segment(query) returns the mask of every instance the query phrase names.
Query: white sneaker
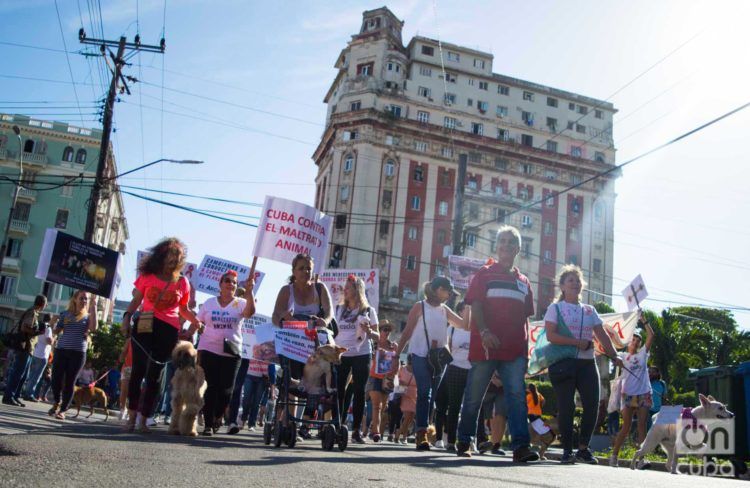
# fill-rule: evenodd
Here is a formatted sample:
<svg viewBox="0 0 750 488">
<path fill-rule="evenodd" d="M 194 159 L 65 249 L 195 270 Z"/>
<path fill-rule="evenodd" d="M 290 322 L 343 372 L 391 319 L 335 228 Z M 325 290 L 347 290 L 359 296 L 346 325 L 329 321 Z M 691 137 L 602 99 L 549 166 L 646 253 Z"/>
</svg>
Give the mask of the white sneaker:
<svg viewBox="0 0 750 488">
<path fill-rule="evenodd" d="M 475 441 L 473 441 L 470 443 L 469 452 L 475 453 L 479 453 Z"/>
<path fill-rule="evenodd" d="M 619 467 L 618 460 L 618 459 L 616 456 L 612 455 L 610 455 L 609 460 L 609 466 L 611 467 L 615 467 L 615 468 Z"/>
<path fill-rule="evenodd" d="M 127 409 L 122 409 L 119 414 L 118 417 L 120 421 L 124 421 L 127 415 Z"/>
<path fill-rule="evenodd" d="M 444 449 L 445 447 L 444 441 L 443 440 L 439 440 L 435 442 L 434 447 L 438 449 Z"/>
<path fill-rule="evenodd" d="M 403 438 L 399 440 L 399 443 L 403 445 L 406 445 L 408 443 L 406 438 Z"/>
<path fill-rule="evenodd" d="M 251 426 L 248 429 L 249 432 L 254 432 L 256 431 L 255 427 Z"/>
<path fill-rule="evenodd" d="M 156 417 L 148 417 L 146 421 L 146 426 L 149 427 L 153 427 L 158 425 L 158 421 L 157 421 Z"/>
</svg>

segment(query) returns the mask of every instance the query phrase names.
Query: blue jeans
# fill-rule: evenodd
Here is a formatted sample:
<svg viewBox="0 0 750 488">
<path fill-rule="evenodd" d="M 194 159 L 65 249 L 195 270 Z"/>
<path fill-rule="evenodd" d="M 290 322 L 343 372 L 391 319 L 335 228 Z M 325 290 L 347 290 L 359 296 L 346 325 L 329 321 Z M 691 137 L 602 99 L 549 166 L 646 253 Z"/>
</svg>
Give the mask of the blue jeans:
<svg viewBox="0 0 750 488">
<path fill-rule="evenodd" d="M 238 371 L 236 376 L 232 394 L 229 405 L 228 423 L 234 423 L 239 424 L 239 420 L 238 416 L 242 395 L 243 386 L 249 365 L 249 359 L 242 358 L 240 363 Z"/>
<path fill-rule="evenodd" d="M 244 382 L 242 408 L 243 406 L 242 421 L 247 423 L 250 427 L 254 426 L 257 420 L 260 402 L 264 390 L 265 382 L 263 377 L 258 377 L 246 374 Z"/>
<path fill-rule="evenodd" d="M 427 429 L 433 408 L 434 403 L 433 398 L 442 378 L 444 372 L 444 368 L 435 372 L 428 362 L 428 358 L 411 354 L 412 366 L 412 372 L 416 381 L 417 393 L 415 424 L 416 431 L 425 430 Z"/>
<path fill-rule="evenodd" d="M 26 385 L 23 391 L 23 398 L 36 397 L 37 388 L 47 363 L 47 359 L 32 356 L 31 358 L 30 367 L 27 380 L 26 381 Z"/>
<path fill-rule="evenodd" d="M 508 424 L 512 439 L 511 447 L 514 451 L 520 448 L 529 446 L 530 440 L 528 431 L 525 380 L 528 361 L 526 357 L 519 357 L 510 361 L 490 360 L 472 362 L 472 367 L 468 374 L 457 437 L 459 442 L 470 443 L 477 430 L 479 414 L 485 394 L 493 373 L 497 372 L 503 384 L 508 413 Z"/>
<path fill-rule="evenodd" d="M 31 354 L 25 351 L 17 350 L 14 353 L 14 358 L 12 364 L 11 364 L 6 387 L 4 394 L 4 399 L 8 399 L 19 400 L 24 382 L 28 374 L 29 367 L 31 360 Z"/>
<path fill-rule="evenodd" d="M 160 413 L 166 417 L 171 416 L 172 409 L 171 402 L 171 381 L 175 372 L 175 368 L 171 360 L 166 366 L 164 374 L 164 379 L 163 392 L 159 406 L 156 410 L 156 413 Z"/>
</svg>

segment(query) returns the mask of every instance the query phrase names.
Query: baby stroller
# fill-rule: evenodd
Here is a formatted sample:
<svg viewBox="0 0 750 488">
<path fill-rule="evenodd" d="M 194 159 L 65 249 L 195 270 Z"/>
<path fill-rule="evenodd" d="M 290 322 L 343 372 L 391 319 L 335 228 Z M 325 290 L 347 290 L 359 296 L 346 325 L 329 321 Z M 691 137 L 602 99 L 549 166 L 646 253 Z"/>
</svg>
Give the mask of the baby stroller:
<svg viewBox="0 0 750 488">
<path fill-rule="evenodd" d="M 275 447 L 280 447 L 284 444 L 291 448 L 295 447 L 297 441 L 298 427 L 302 424 L 317 428 L 323 450 L 332 451 L 337 444 L 339 450 L 343 452 L 347 448 L 349 434 L 346 426 L 342 423 L 339 410 L 338 391 L 316 395 L 309 395 L 291 383 L 291 377 L 290 358 L 280 355 L 281 373 L 278 384 L 279 392 L 271 423 L 267 421 L 264 426 L 263 438 L 266 445 L 273 443 Z M 305 413 L 309 415 L 311 419 L 304 419 L 294 416 L 295 412 L 299 406 L 305 407 Z M 332 383 L 337 385 L 336 372 L 334 367 Z M 331 411 L 331 420 L 324 420 L 327 411 Z M 320 345 L 316 334 L 315 341 L 316 349 Z M 316 419 L 312 418 L 316 412 Z"/>
</svg>

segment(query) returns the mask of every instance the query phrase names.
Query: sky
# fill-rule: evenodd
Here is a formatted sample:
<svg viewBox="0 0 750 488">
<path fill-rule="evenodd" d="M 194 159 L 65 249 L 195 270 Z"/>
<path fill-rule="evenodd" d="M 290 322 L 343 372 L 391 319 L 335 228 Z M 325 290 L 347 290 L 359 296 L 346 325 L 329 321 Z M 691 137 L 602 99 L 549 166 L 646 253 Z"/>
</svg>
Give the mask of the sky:
<svg viewBox="0 0 750 488">
<path fill-rule="evenodd" d="M 226 217 L 256 224 L 260 208 L 157 193 L 165 191 L 261 204 L 267 194 L 313 204 L 316 167 L 310 158 L 322 134 L 326 108 L 322 100 L 336 74 L 333 64 L 351 36 L 359 31 L 362 11 L 383 6 L 384 2 L 193 0 L 0 0 L 3 28 L 0 34 L 0 112 L 20 113 L 92 127 L 99 126 L 92 109 L 105 94 L 108 75 L 93 58 L 79 55 L 78 29 L 83 26 L 89 36 L 116 40 L 123 34 L 130 42 L 138 32 L 143 44 L 156 44 L 165 36 L 166 54 L 136 53 L 124 73 L 140 80 L 131 84 L 132 95 L 118 95 L 113 141 L 120 172 L 162 158 L 203 160 L 199 166 L 162 163 L 122 179 L 125 191 L 199 209 L 227 212 Z M 744 34 L 750 7 L 749 1 L 650 0 L 482 1 L 407 0 L 385 4 L 404 22 L 403 39 L 421 35 L 494 53 L 493 71 L 612 102 L 618 110 L 613 129 L 618 163 L 623 163 L 750 101 L 750 54 Z M 625 167 L 616 185 L 613 291 L 615 309 L 626 308 L 619 291 L 641 273 L 651 296 L 644 305 L 655 310 L 687 303 L 739 307 L 734 313 L 742 327 L 750 330 L 750 243 L 747 138 L 749 108 Z M 249 264 L 255 228 L 211 219 L 124 194 L 130 236 L 119 298 L 128 299 L 138 250 L 147 248 L 164 236 L 177 236 L 187 243 L 190 261 L 199 262 L 206 253 Z M 257 296 L 259 312 L 270 314 L 277 291 L 289 273 L 288 265 L 261 260 L 258 268 L 268 274 Z M 72 224 L 85 227 L 84 217 Z"/>
</svg>

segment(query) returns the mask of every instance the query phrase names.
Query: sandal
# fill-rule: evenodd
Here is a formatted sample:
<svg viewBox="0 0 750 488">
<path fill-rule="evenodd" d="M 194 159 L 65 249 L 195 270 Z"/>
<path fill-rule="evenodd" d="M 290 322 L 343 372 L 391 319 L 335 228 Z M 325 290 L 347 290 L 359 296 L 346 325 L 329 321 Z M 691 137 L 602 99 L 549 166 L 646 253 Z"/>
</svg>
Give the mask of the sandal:
<svg viewBox="0 0 750 488">
<path fill-rule="evenodd" d="M 65 420 L 65 413 L 63 412 L 56 412 L 54 415 L 55 418 L 59 420 Z"/>
<path fill-rule="evenodd" d="M 48 415 L 50 416 L 54 416 L 58 413 L 60 406 L 59 404 L 54 404 L 48 411 Z"/>
<path fill-rule="evenodd" d="M 134 432 L 135 428 L 136 420 L 136 414 L 130 414 L 122 428 L 122 432 L 126 433 L 130 433 Z"/>
</svg>

